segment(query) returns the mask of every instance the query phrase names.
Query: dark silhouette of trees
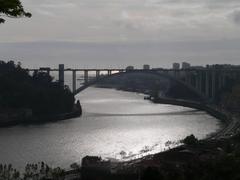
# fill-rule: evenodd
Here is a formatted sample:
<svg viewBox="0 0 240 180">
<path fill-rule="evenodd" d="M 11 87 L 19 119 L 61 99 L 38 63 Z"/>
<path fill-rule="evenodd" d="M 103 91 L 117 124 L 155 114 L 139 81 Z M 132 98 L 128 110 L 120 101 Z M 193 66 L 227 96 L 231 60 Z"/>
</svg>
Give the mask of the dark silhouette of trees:
<svg viewBox="0 0 240 180">
<path fill-rule="evenodd" d="M 58 114 L 72 112 L 75 100 L 75 99 L 69 88 L 67 86 L 61 87 L 58 82 L 54 82 L 52 77 L 48 73 L 44 72 L 35 72 L 31 77 L 27 70 L 21 68 L 20 64 L 16 64 L 12 61 L 7 62 L 0 61 L 0 109 L 13 108 L 27 108 L 32 110 L 35 116 L 54 115 Z"/>
<path fill-rule="evenodd" d="M 183 143 L 187 145 L 193 145 L 197 143 L 198 141 L 198 139 L 192 134 L 188 136 L 182 140 L 182 144 Z"/>
<path fill-rule="evenodd" d="M 1 18 L 3 16 L 12 18 L 25 17 L 30 17 L 32 16 L 31 13 L 27 12 L 26 13 L 20 1 L 18 0 L 0 0 L 0 19 L 0 23 L 4 23 L 5 21 L 5 19 L 3 18 Z"/>
</svg>

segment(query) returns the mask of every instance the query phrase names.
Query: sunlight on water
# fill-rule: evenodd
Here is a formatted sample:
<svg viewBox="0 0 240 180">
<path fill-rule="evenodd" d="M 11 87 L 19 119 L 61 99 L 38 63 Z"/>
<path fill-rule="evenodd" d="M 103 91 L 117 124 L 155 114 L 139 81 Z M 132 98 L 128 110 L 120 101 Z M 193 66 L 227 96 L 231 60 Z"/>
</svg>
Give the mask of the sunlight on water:
<svg viewBox="0 0 240 180">
<path fill-rule="evenodd" d="M 99 88 L 88 88 L 76 97 L 80 99 L 83 106 L 83 113 L 82 117 L 47 124 L 26 126 L 19 126 L 7 128 L 2 128 L 0 132 L 0 158 L 3 163 L 11 163 L 20 168 L 29 162 L 33 162 L 44 161 L 51 165 L 67 167 L 74 162 L 80 163 L 82 157 L 89 155 L 97 155 L 106 158 L 112 158 L 126 160 L 161 151 L 175 145 L 174 143 L 188 135 L 193 134 L 199 138 L 203 138 L 219 129 L 220 126 L 217 120 L 203 112 L 188 108 L 176 106 L 155 104 L 143 99 L 143 95 L 139 94 Z"/>
</svg>

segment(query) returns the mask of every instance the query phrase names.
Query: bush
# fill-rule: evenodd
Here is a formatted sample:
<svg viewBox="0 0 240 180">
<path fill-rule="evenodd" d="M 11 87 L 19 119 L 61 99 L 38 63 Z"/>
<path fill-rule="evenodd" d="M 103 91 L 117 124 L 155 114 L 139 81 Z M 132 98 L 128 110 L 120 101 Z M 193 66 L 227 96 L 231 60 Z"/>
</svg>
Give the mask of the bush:
<svg viewBox="0 0 240 180">
<path fill-rule="evenodd" d="M 188 136 L 181 141 L 183 143 L 187 145 L 193 145 L 197 143 L 198 141 L 198 139 L 192 134 Z"/>
</svg>

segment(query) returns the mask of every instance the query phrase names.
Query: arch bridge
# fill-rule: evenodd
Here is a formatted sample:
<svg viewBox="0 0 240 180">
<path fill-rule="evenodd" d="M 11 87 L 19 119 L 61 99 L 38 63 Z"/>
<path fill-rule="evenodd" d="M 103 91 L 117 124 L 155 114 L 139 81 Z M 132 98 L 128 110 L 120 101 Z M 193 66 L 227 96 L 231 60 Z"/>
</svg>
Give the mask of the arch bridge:
<svg viewBox="0 0 240 180">
<path fill-rule="evenodd" d="M 142 73 L 146 74 L 150 74 L 166 78 L 177 83 L 182 85 L 189 89 L 204 99 L 210 101 L 216 99 L 217 93 L 226 88 L 228 79 L 235 80 L 240 78 L 240 69 L 223 68 L 219 69 L 213 68 L 189 69 L 164 69 L 160 68 L 152 69 L 130 69 L 130 70 L 114 68 L 94 69 L 75 69 L 69 68 L 65 69 L 63 64 L 60 64 L 58 69 L 45 68 L 35 69 L 27 69 L 30 71 L 45 71 L 49 73 L 52 71 L 58 72 L 59 78 L 59 83 L 64 87 L 64 72 L 68 71 L 72 73 L 72 90 L 75 95 L 79 93 L 90 86 L 95 84 L 103 80 L 116 76 L 120 76 L 123 74 Z M 77 87 L 77 72 L 81 72 L 83 75 L 83 83 L 81 87 Z M 106 74 L 100 74 L 104 72 Z M 94 78 L 92 77 L 94 74 Z"/>
</svg>

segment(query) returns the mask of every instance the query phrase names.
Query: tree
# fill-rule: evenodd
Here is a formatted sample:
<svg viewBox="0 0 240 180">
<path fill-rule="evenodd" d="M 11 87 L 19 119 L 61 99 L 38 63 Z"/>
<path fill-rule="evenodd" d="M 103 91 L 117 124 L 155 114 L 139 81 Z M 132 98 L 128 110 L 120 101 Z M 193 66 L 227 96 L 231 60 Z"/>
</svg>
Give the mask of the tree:
<svg viewBox="0 0 240 180">
<path fill-rule="evenodd" d="M 26 13 L 20 1 L 18 0 L 0 0 L 0 24 L 5 22 L 5 19 L 1 18 L 3 16 L 12 18 L 25 17 L 30 17 L 32 16 L 31 13 L 27 12 Z"/>
<path fill-rule="evenodd" d="M 192 134 L 186 137 L 186 138 L 182 140 L 183 143 L 187 145 L 193 145 L 197 143 L 198 141 L 198 139 Z"/>
<path fill-rule="evenodd" d="M 1 81 L 0 90 L 0 110 L 11 109 L 27 108 L 33 110 L 33 115 L 37 116 L 44 115 L 53 115 L 72 112 L 74 105 L 75 99 L 73 94 L 67 86 L 62 87 L 58 82 L 53 82 L 53 78 L 49 74 L 45 72 L 36 72 L 31 76 L 27 70 L 21 68 L 20 64 L 16 64 L 12 61 L 6 62 L 0 60 L 0 83 Z M 79 107 L 80 109 L 80 102 Z"/>
</svg>

